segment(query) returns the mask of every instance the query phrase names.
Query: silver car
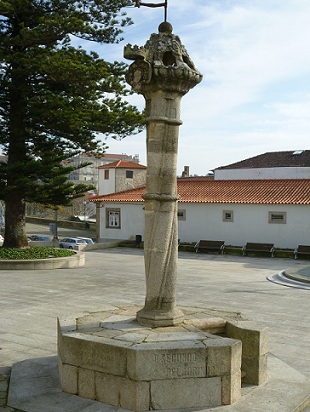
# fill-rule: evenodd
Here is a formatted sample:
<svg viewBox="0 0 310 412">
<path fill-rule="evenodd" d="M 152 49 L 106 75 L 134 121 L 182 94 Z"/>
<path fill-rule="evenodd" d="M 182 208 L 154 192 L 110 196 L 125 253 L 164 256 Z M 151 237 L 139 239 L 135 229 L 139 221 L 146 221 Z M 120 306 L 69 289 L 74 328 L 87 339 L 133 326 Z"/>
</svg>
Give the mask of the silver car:
<svg viewBox="0 0 310 412">
<path fill-rule="evenodd" d="M 83 240 L 89 245 L 95 244 L 94 243 L 94 242 L 91 238 L 83 237 L 78 237 L 78 239 L 82 239 Z"/>
<path fill-rule="evenodd" d="M 87 244 L 85 240 L 77 238 L 74 238 L 69 237 L 62 239 L 59 243 L 59 247 L 62 248 L 69 249 L 80 250 L 85 248 Z"/>
</svg>

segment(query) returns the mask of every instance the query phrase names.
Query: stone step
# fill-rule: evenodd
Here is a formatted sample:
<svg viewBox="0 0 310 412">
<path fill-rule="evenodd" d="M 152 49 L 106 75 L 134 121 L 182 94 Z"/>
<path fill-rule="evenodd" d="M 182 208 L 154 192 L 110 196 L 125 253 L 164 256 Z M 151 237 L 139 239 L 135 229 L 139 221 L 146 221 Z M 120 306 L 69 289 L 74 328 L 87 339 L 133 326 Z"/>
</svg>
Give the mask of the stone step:
<svg viewBox="0 0 310 412">
<path fill-rule="evenodd" d="M 310 380 L 288 365 L 273 355 L 269 353 L 268 360 L 269 379 L 267 383 L 259 387 L 251 388 L 243 388 L 243 395 L 241 400 L 235 404 L 224 407 L 211 408 L 212 412 L 260 412 L 264 411 L 273 412 L 306 412 L 310 411 Z"/>
<path fill-rule="evenodd" d="M 125 410 L 91 400 L 79 397 L 62 392 L 59 381 L 57 366 L 57 356 L 53 357 L 26 360 L 13 365 L 11 373 L 8 400 L 8 406 L 22 411 L 33 412 L 126 412 Z M 258 387 L 244 387 L 242 399 L 233 405 L 217 407 L 193 409 L 182 409 L 177 412 L 263 412 L 310 412 L 310 380 L 270 353 L 268 357 L 269 366 L 268 370 L 270 377 L 267 383 Z"/>
</svg>

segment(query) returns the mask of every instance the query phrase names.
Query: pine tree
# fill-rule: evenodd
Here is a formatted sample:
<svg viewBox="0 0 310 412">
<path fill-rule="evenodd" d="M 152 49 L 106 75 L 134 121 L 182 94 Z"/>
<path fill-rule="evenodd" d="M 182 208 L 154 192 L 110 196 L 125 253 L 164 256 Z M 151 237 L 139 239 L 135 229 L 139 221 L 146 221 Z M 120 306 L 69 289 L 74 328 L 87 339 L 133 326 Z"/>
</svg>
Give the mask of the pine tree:
<svg viewBox="0 0 310 412">
<path fill-rule="evenodd" d="M 74 47 L 77 38 L 83 45 L 89 42 L 103 43 L 115 43 L 121 40 L 122 27 L 132 23 L 122 10 L 132 2 L 128 0 L 0 0 L 0 146 L 8 161 L 0 164 L 0 197 L 6 203 L 4 247 L 27 247 L 25 228 L 25 202 L 36 202 L 48 205 L 68 205 L 71 199 L 86 191 L 88 187 L 84 185 L 74 185 L 66 180 L 71 169 L 64 160 L 82 152 L 104 153 L 105 143 L 97 137 L 99 133 L 107 137 L 122 138 L 140 131 L 143 123 L 143 115 L 125 100 L 129 92 L 125 83 L 125 64 L 116 62 L 110 63 L 101 58 L 94 52 L 87 52 L 80 46 Z"/>
</svg>

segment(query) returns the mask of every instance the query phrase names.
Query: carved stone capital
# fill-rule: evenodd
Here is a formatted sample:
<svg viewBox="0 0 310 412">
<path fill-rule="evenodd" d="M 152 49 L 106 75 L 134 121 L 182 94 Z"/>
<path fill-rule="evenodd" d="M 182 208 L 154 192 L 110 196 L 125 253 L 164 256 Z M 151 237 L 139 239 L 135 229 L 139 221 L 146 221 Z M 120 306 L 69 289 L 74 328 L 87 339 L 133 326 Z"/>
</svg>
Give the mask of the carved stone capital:
<svg viewBox="0 0 310 412">
<path fill-rule="evenodd" d="M 172 33 L 172 27 L 168 22 L 160 24 L 158 34 L 152 34 L 150 38 L 143 47 L 129 44 L 124 48 L 124 57 L 135 61 L 129 68 L 126 78 L 127 81 L 137 93 L 145 94 L 152 88 L 159 90 L 163 90 L 185 94 L 202 80 L 202 74 L 196 69 L 185 48 L 182 44 L 180 38 Z"/>
</svg>

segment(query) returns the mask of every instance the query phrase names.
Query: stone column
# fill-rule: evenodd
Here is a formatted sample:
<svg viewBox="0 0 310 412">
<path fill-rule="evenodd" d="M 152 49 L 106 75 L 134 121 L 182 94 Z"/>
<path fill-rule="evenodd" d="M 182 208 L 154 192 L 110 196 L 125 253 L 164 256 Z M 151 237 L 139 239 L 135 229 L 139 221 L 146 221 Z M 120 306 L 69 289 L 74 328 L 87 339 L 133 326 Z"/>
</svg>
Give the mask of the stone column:
<svg viewBox="0 0 310 412">
<path fill-rule="evenodd" d="M 146 192 L 143 197 L 145 201 L 145 221 L 144 248 L 146 283 L 146 296 L 144 308 L 137 313 L 137 319 L 140 324 L 154 327 L 175 325 L 183 321 L 183 314 L 176 306 L 176 286 L 178 242 L 177 203 L 178 198 L 176 177 L 179 127 L 182 123 L 180 119 L 180 105 L 182 96 L 202 80 L 202 76 L 196 69 L 188 55 L 178 36 L 172 35 L 172 27 L 169 22 L 159 24 L 159 34 L 152 34 L 144 47 L 126 45 L 124 52 L 124 56 L 135 61 L 129 68 L 126 78 L 128 82 L 137 93 L 142 93 L 146 101 L 147 151 L 147 167 Z"/>
</svg>

